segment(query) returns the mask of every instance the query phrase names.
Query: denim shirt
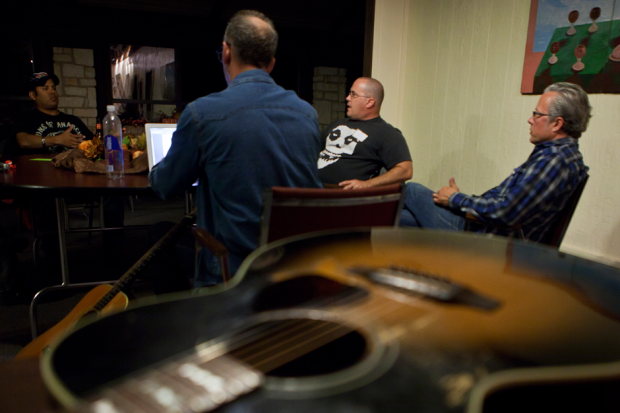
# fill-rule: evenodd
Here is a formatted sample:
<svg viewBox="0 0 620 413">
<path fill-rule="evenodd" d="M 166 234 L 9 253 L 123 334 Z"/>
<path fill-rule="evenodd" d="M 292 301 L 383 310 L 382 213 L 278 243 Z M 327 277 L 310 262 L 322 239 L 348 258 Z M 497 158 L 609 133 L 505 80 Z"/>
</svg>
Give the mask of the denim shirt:
<svg viewBox="0 0 620 413">
<path fill-rule="evenodd" d="M 311 105 L 297 97 L 295 93 L 278 87 L 266 71 L 255 69 L 238 74 L 224 91 L 206 96 L 191 103 L 182 113 L 167 156 L 150 172 L 149 178 L 152 189 L 164 199 L 183 194 L 198 178 L 197 199 L 197 225 L 206 229 L 229 249 L 231 274 L 235 272 L 243 258 L 257 247 L 263 191 L 273 186 L 300 187 L 321 187 L 315 162 L 321 149 L 317 113 Z M 220 281 L 221 276 L 213 264 L 214 258 L 203 248 L 198 256 L 196 279 L 206 285 Z"/>
</svg>

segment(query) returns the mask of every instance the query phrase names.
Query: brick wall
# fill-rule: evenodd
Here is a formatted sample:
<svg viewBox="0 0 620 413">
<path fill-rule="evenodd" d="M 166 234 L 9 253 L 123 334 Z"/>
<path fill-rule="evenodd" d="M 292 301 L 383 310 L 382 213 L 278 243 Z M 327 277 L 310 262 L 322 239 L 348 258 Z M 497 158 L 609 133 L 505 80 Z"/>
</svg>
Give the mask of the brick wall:
<svg viewBox="0 0 620 413">
<path fill-rule="evenodd" d="M 63 112 L 77 116 L 94 132 L 96 127 L 97 108 L 96 97 L 96 85 L 93 52 L 93 49 L 75 49 L 69 48 L 53 47 L 54 72 L 58 77 L 60 82 L 58 86 L 59 100 L 59 110 Z"/>
<path fill-rule="evenodd" d="M 342 68 L 320 67 L 315 67 L 313 81 L 313 105 L 317 112 L 321 129 L 322 130 L 335 120 L 345 117 L 346 107 L 346 69 Z"/>
</svg>

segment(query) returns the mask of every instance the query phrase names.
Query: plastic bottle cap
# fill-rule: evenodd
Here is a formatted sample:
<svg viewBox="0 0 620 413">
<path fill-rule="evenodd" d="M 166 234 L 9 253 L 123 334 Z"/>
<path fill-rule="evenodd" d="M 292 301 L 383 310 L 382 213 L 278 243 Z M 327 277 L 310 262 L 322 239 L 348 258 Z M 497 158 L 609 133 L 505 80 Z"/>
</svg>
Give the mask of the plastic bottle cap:
<svg viewBox="0 0 620 413">
<path fill-rule="evenodd" d="M 114 105 L 107 105 L 107 111 L 110 112 L 115 112 L 116 110 Z"/>
</svg>

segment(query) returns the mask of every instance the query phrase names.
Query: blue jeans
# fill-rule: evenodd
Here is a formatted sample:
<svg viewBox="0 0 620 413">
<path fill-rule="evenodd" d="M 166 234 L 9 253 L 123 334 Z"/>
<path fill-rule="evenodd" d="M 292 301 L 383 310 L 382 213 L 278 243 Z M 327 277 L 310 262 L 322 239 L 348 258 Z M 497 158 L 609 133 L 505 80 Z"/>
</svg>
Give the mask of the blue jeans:
<svg viewBox="0 0 620 413">
<path fill-rule="evenodd" d="M 153 258 L 147 269 L 147 276 L 151 281 L 155 294 L 159 294 L 189 290 L 191 286 L 190 279 L 194 278 L 193 288 L 199 288 L 222 283 L 222 277 L 219 259 L 206 250 L 204 254 L 199 254 L 198 265 L 201 271 L 196 271 L 196 241 L 190 230 L 184 230 L 176 241 L 159 251 Z M 174 222 L 164 221 L 156 224 L 151 227 L 148 238 L 150 247 L 158 242 L 174 226 Z M 243 259 L 232 254 L 228 254 L 230 277 L 235 274 Z"/>
<path fill-rule="evenodd" d="M 454 212 L 444 207 L 435 204 L 432 197 L 433 191 L 422 185 L 417 183 L 407 183 L 404 205 L 399 224 L 402 227 L 414 227 L 438 229 L 453 230 L 463 230 L 465 225 L 464 213 L 458 212 Z"/>
</svg>

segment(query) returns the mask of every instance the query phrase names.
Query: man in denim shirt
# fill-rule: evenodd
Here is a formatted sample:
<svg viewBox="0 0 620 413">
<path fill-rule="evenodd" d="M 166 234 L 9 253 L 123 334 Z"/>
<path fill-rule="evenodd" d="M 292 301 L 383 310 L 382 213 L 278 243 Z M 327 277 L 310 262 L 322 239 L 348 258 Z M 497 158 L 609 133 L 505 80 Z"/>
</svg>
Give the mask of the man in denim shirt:
<svg viewBox="0 0 620 413">
<path fill-rule="evenodd" d="M 222 49 L 218 53 L 228 85 L 224 91 L 201 98 L 188 105 L 181 116 L 167 156 L 151 172 L 149 177 L 152 188 L 160 197 L 167 199 L 183 193 L 198 179 L 197 200 L 197 225 L 207 230 L 228 248 L 231 275 L 235 272 L 243 259 L 257 247 L 263 191 L 272 186 L 301 187 L 321 187 L 315 162 L 321 147 L 317 114 L 311 105 L 297 97 L 295 93 L 277 86 L 269 74 L 274 66 L 278 36 L 272 21 L 261 13 L 247 10 L 234 14 L 226 29 Z M 219 266 L 213 256 L 204 247 L 198 256 L 194 288 L 218 283 L 222 280 Z M 174 286 L 167 290 L 182 289 Z"/>
<path fill-rule="evenodd" d="M 578 139 L 587 128 L 591 113 L 588 97 L 581 87 L 568 83 L 557 83 L 546 88 L 528 122 L 530 126 L 530 142 L 536 146 L 527 161 L 519 167 L 501 184 L 479 196 L 462 194 L 452 177 L 449 185 L 436 192 L 416 183 L 407 183 L 407 191 L 400 225 L 455 230 L 463 230 L 465 223 L 464 215 L 468 212 L 488 223 L 508 225 L 521 224 L 526 238 L 536 242 L 541 241 L 576 187 L 587 174 L 588 167 L 584 165 L 582 155 L 579 151 Z M 484 226 L 481 231 L 497 232 L 497 229 Z"/>
</svg>

